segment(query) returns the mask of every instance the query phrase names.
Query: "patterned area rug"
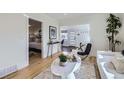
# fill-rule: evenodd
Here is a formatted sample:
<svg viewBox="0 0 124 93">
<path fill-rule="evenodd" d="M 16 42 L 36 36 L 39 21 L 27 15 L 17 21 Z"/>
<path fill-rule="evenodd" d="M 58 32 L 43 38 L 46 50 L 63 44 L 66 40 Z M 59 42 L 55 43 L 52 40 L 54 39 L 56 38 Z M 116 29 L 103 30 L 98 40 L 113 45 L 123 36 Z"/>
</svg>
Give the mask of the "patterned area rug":
<svg viewBox="0 0 124 93">
<path fill-rule="evenodd" d="M 80 71 L 77 73 L 75 73 L 75 75 L 76 79 L 96 79 L 96 75 L 94 65 L 94 63 L 86 62 L 82 62 Z M 49 66 L 49 68 L 39 74 L 38 76 L 34 77 L 34 79 L 61 79 L 61 77 L 56 76 L 51 73 L 51 69 Z"/>
</svg>

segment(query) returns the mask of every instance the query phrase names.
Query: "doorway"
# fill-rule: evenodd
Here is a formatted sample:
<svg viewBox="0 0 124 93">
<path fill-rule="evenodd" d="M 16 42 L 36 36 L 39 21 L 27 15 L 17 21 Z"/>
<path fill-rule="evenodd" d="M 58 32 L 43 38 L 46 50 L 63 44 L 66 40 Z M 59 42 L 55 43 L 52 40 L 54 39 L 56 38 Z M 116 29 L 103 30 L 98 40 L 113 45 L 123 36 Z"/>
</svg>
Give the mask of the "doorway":
<svg viewBox="0 0 124 93">
<path fill-rule="evenodd" d="M 34 63 L 40 59 L 42 58 L 42 22 L 29 18 L 28 22 L 29 28 L 29 64 L 33 64 Z"/>
<path fill-rule="evenodd" d="M 79 25 L 65 26 L 61 26 L 60 29 L 61 32 L 60 33 L 61 37 L 60 35 L 61 40 L 64 40 L 63 46 L 63 50 L 69 52 L 71 52 L 72 49 L 79 48 L 81 43 L 83 45 L 85 46 L 83 47 L 85 51 L 85 47 L 87 43 L 90 43 L 90 25 L 88 24 L 81 24 L 83 25 Z"/>
</svg>

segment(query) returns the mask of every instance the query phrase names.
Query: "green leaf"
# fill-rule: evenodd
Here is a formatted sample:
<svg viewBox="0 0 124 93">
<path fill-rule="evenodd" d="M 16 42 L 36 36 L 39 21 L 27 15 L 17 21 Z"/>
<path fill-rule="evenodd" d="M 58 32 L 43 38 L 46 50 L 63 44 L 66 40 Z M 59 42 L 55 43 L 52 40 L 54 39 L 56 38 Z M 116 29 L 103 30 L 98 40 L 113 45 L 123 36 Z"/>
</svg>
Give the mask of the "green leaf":
<svg viewBox="0 0 124 93">
<path fill-rule="evenodd" d="M 107 36 L 107 37 L 109 40 L 110 42 L 112 40 L 112 36 Z"/>
<path fill-rule="evenodd" d="M 118 30 L 114 30 L 113 34 L 114 33 L 116 35 L 120 32 Z"/>
<path fill-rule="evenodd" d="M 121 41 L 117 40 L 115 40 L 115 46 L 116 44 L 119 45 L 121 44 Z"/>
</svg>

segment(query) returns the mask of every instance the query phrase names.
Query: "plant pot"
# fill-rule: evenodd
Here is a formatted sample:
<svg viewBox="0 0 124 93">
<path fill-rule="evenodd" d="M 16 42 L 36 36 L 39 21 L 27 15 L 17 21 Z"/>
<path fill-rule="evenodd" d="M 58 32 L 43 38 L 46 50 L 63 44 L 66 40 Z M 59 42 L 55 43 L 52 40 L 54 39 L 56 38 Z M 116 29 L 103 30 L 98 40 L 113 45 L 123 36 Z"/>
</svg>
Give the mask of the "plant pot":
<svg viewBox="0 0 124 93">
<path fill-rule="evenodd" d="M 66 64 L 66 62 L 60 62 L 59 65 L 61 66 L 65 66 Z"/>
</svg>

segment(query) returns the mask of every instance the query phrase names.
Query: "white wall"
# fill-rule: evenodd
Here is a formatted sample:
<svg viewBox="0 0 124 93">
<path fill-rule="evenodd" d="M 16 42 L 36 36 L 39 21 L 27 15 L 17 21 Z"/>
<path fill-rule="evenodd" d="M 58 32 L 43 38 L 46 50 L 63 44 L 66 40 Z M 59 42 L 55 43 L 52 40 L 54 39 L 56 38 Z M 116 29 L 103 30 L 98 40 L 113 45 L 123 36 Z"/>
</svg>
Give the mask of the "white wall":
<svg viewBox="0 0 124 93">
<path fill-rule="evenodd" d="M 84 16 L 76 18 L 65 20 L 61 20 L 60 23 L 61 26 L 74 25 L 89 24 L 90 24 L 90 31 L 91 41 L 93 45 L 91 53 L 91 55 L 96 55 L 96 51 L 99 50 L 108 50 L 108 39 L 106 37 L 106 24 L 107 26 L 106 19 L 108 18 L 109 14 L 103 13 L 99 14 L 101 13 L 96 13 L 98 14 L 92 14 L 88 16 Z M 122 45 L 118 47 L 120 48 L 116 50 L 120 51 L 122 50 L 122 47 L 124 47 L 124 35 L 123 37 L 124 33 L 124 22 L 123 18 L 124 20 L 124 15 L 120 14 L 115 14 L 120 17 L 122 22 L 123 22 L 123 27 L 122 27 L 119 35 L 118 35 L 122 42 Z"/>
<path fill-rule="evenodd" d="M 121 28 L 118 36 L 118 40 L 122 41 L 121 42 L 121 45 L 118 47 L 117 48 L 118 51 L 120 51 L 124 50 L 124 14 L 118 14 L 118 15 L 120 18 L 122 23 L 122 27 Z"/>
<path fill-rule="evenodd" d="M 49 25 L 56 26 L 58 29 L 58 25 L 57 21 L 43 14 L 11 14 L 0 14 L 0 64 L 17 64 L 18 68 L 19 69 L 20 69 L 28 65 L 28 38 L 28 17 L 41 21 L 43 24 L 43 30 L 42 28 L 43 34 L 43 57 L 44 59 L 47 55 L 47 45 L 49 37 Z M 57 48 L 54 48 L 54 53 L 57 52 Z M 59 39 L 59 37 L 56 38 Z M 57 47 L 56 45 L 55 47 Z"/>
<path fill-rule="evenodd" d="M 20 14 L 0 14 L 0 64 L 17 64 L 19 69 L 23 67 L 28 65 L 27 58 L 26 59 L 27 55 L 27 44 L 26 46 L 27 41 L 26 36 L 27 38 L 27 30 L 26 32 L 27 24 L 27 19 L 23 16 Z"/>
</svg>

